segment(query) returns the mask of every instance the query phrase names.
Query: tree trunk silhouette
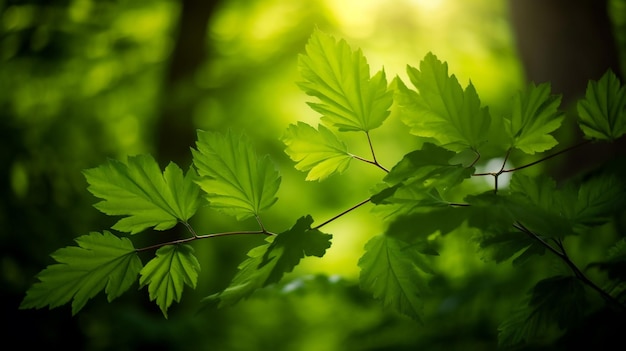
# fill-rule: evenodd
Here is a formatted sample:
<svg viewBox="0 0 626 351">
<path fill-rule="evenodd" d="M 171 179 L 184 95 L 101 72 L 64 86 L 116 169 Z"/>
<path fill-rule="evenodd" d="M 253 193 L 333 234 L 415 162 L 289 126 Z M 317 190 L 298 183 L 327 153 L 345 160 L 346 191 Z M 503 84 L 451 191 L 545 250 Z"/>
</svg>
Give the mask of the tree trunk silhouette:
<svg viewBox="0 0 626 351">
<path fill-rule="evenodd" d="M 194 145 L 196 137 L 192 116 L 194 103 L 202 93 L 193 82 L 194 75 L 202 63 L 210 57 L 206 37 L 209 20 L 221 1 L 215 0 L 182 0 L 177 34 L 162 92 L 160 116 L 157 122 L 155 139 L 157 158 L 162 165 L 170 161 L 174 161 L 184 169 L 189 165 L 191 160 L 190 147 Z"/>
<path fill-rule="evenodd" d="M 535 83 L 550 82 L 553 93 L 563 95 L 562 105 L 566 112 L 575 113 L 575 103 L 577 99 L 584 96 L 587 84 L 590 79 L 597 80 L 609 69 L 621 77 L 619 54 L 607 6 L 607 0 L 509 0 L 511 20 L 517 43 L 517 47 L 527 80 Z M 586 169 L 624 149 L 624 142 L 611 144 L 593 144 L 566 154 L 553 172 L 556 177 L 560 178 Z M 557 135 L 566 146 L 582 141 L 582 135 L 573 118 L 568 118 L 565 135 Z"/>
</svg>

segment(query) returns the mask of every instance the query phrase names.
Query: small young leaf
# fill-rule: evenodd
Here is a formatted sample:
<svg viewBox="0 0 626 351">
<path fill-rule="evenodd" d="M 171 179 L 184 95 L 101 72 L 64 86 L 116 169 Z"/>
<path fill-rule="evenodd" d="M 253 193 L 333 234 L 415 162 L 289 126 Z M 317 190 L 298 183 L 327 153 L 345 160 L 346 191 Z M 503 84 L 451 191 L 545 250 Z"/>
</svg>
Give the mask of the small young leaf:
<svg viewBox="0 0 626 351">
<path fill-rule="evenodd" d="M 104 200 L 93 205 L 99 210 L 108 215 L 128 215 L 116 223 L 112 228 L 117 230 L 134 234 L 153 226 L 157 230 L 166 230 L 176 225 L 177 221 L 186 221 L 194 215 L 199 205 L 199 188 L 194 182 L 196 176 L 194 171 L 190 169 L 185 176 L 176 164 L 170 163 L 162 174 L 156 161 L 149 155 L 139 155 L 128 158 L 128 164 L 115 160 L 111 160 L 107 163 L 96 168 L 85 170 L 84 174 L 89 185 L 88 190 L 95 196 Z"/>
<path fill-rule="evenodd" d="M 551 335 L 544 335 L 551 329 L 558 331 L 574 325 L 583 318 L 586 305 L 584 285 L 575 277 L 557 276 L 539 281 L 530 293 L 528 305 L 514 313 L 504 322 L 499 327 L 498 343 L 500 347 L 509 347 L 536 340 Z"/>
<path fill-rule="evenodd" d="M 513 103 L 512 115 L 509 121 L 509 132 L 513 139 L 513 143 L 512 147 L 516 148 L 528 154 L 532 154 L 548 150 L 559 144 L 553 136 L 549 134 L 559 128 L 565 115 L 558 111 L 561 99 L 561 96 L 550 95 L 550 86 L 547 82 L 538 86 L 531 83 L 525 91 L 521 92 L 514 98 Z"/>
<path fill-rule="evenodd" d="M 226 135 L 198 130 L 197 150 L 193 149 L 193 161 L 201 178 L 197 182 L 205 194 L 210 206 L 227 214 L 235 216 L 239 221 L 248 218 L 273 205 L 277 199 L 275 195 L 278 190 L 281 178 L 268 156 L 258 159 L 249 141 L 244 135 L 238 137 L 229 131 Z"/>
<path fill-rule="evenodd" d="M 193 253 L 193 249 L 190 245 L 179 244 L 177 245 L 169 245 L 159 248 L 156 253 L 156 257 L 147 263 L 145 267 L 141 270 L 140 287 L 148 285 L 150 300 L 155 301 L 166 318 L 168 309 L 174 300 L 179 302 L 182 296 L 182 292 L 185 284 L 193 288 L 197 287 L 196 286 L 200 265 Z"/>
<path fill-rule="evenodd" d="M 129 288 L 136 279 L 143 266 L 129 238 L 120 238 L 105 230 L 102 234 L 95 232 L 79 237 L 75 240 L 78 245 L 59 249 L 51 255 L 58 263 L 49 266 L 40 272 L 37 277 L 39 281 L 30 288 L 20 306 L 21 309 L 49 307 L 54 308 L 64 304 L 72 300 L 72 314 L 74 315 L 82 309 L 88 300 L 104 289 L 109 302 L 118 297 Z"/>
<path fill-rule="evenodd" d="M 308 95 L 317 97 L 322 103 L 308 103 L 311 108 L 322 114 L 322 121 L 336 127 L 341 131 L 369 131 L 380 126 L 390 113 L 389 109 L 393 100 L 393 93 L 387 89 L 387 83 L 384 71 L 379 72 L 370 78 L 369 66 L 365 58 L 360 50 L 353 52 L 347 43 L 343 40 L 337 41 L 331 36 L 315 30 L 306 46 L 306 55 L 299 55 L 299 69 L 305 81 L 298 84 L 301 89 Z"/>
<path fill-rule="evenodd" d="M 330 240 L 332 236 L 310 228 L 313 221 L 312 216 L 300 217 L 292 228 L 275 236 L 271 236 L 266 239 L 268 243 L 254 248 L 248 252 L 248 258 L 238 266 L 239 270 L 227 288 L 223 291 L 206 297 L 203 301 L 212 302 L 219 300 L 219 307 L 231 306 L 248 297 L 258 289 L 279 281 L 285 273 L 291 272 L 299 263 L 302 258 L 309 256 L 322 257 L 330 246 Z"/>
<path fill-rule="evenodd" d="M 295 168 L 301 171 L 308 171 L 306 180 L 310 181 L 315 180 L 322 180 L 335 173 L 341 173 L 346 170 L 352 158 L 348 152 L 345 144 L 341 141 L 327 128 L 319 124 L 319 131 L 307 124 L 299 121 L 296 125 L 290 125 L 283 139 L 283 141 L 287 147 L 285 151 L 293 161 L 297 162 Z"/>
<path fill-rule="evenodd" d="M 358 265 L 361 269 L 360 280 L 361 288 L 372 293 L 375 298 L 382 300 L 384 306 L 388 307 L 419 321 L 423 303 L 420 298 L 427 287 L 425 273 L 432 273 L 427 262 L 417 247 L 386 235 L 378 235 L 370 240 L 365 246 L 366 251 L 359 261 Z"/>
<path fill-rule="evenodd" d="M 437 145 L 453 151 L 462 151 L 468 148 L 476 150 L 487 141 L 486 135 L 489 130 L 491 118 L 487 109 L 481 106 L 480 100 L 471 82 L 464 91 L 454 75 L 448 77 L 448 68 L 447 63 L 442 63 L 433 53 L 428 53 L 420 63 L 420 70 L 407 65 L 407 74 L 419 93 L 410 89 L 398 78 L 396 79 L 398 99 L 401 110 L 403 110 L 402 121 L 411 128 L 409 133 L 436 141 Z"/>
<path fill-rule="evenodd" d="M 583 99 L 578 102 L 577 107 L 579 115 L 579 125 L 584 134 L 588 139 L 605 140 L 614 141 L 626 133 L 626 87 L 622 85 L 617 76 L 610 70 L 603 75 L 599 81 L 590 81 L 587 86 L 586 95 Z"/>
</svg>

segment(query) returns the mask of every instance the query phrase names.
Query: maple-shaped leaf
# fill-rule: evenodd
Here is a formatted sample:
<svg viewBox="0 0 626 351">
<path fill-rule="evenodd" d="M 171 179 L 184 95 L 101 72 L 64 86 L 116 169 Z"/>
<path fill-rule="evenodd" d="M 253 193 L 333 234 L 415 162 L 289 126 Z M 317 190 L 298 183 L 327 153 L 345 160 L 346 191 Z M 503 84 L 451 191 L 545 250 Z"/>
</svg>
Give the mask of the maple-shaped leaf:
<svg viewBox="0 0 626 351">
<path fill-rule="evenodd" d="M 201 178 L 197 181 L 211 207 L 242 220 L 258 214 L 263 210 L 268 208 L 277 201 L 276 195 L 281 179 L 274 165 L 267 155 L 261 158 L 257 157 L 248 138 L 243 134 L 238 136 L 229 131 L 225 134 L 203 131 L 198 131 L 197 149 L 192 150 L 194 164 Z"/>
<path fill-rule="evenodd" d="M 304 81 L 297 84 L 307 94 L 318 98 L 320 103 L 308 102 L 309 107 L 322 114 L 322 122 L 336 126 L 341 131 L 369 131 L 380 126 L 390 113 L 389 109 L 393 101 L 393 93 L 388 90 L 385 73 L 381 70 L 370 78 L 369 66 L 361 50 L 353 51 L 344 40 L 338 41 L 334 38 L 316 29 L 310 38 L 305 48 L 306 54 L 299 55 L 299 69 Z"/>
<path fill-rule="evenodd" d="M 293 161 L 297 162 L 295 168 L 301 171 L 308 171 L 306 180 L 310 181 L 317 180 L 322 180 L 335 173 L 341 173 L 346 170 L 352 157 L 347 151 L 346 145 L 341 141 L 327 128 L 320 124 L 317 129 L 303 122 L 299 122 L 295 125 L 290 125 L 283 139 L 283 141 L 287 147 L 285 151 Z"/>
<path fill-rule="evenodd" d="M 491 118 L 487 109 L 483 107 L 473 85 L 470 83 L 464 91 L 454 75 L 448 76 L 448 64 L 440 61 L 433 53 L 428 53 L 420 63 L 420 69 L 407 65 L 407 73 L 412 84 L 417 88 L 417 92 L 408 88 L 399 77 L 395 79 L 398 103 L 401 113 L 401 119 L 410 129 L 410 133 L 420 137 L 426 138 L 440 146 L 453 151 L 462 151 L 466 149 L 478 150 L 481 145 L 487 142 L 487 136 L 490 126 Z"/>
<path fill-rule="evenodd" d="M 563 113 L 558 110 L 561 100 L 560 96 L 550 94 L 550 85 L 546 83 L 537 86 L 531 83 L 527 89 L 515 96 L 512 106 L 512 114 L 508 120 L 509 132 L 512 137 L 513 141 L 512 147 L 516 148 L 528 154 L 532 154 L 548 150 L 559 144 L 553 136 L 549 134 L 559 128 L 564 117 Z"/>
<path fill-rule="evenodd" d="M 385 306 L 419 321 L 423 303 L 420 297 L 427 288 L 427 281 L 425 273 L 432 273 L 428 263 L 420 251 L 420 247 L 413 245 L 386 235 L 378 235 L 369 240 L 365 247 L 366 252 L 360 259 L 358 264 L 361 269 L 360 278 L 360 284 L 363 289 L 373 294 L 374 297 L 381 300 Z"/>
<path fill-rule="evenodd" d="M 74 315 L 82 309 L 88 300 L 104 289 L 109 302 L 118 297 L 131 286 L 142 268 L 142 264 L 129 238 L 120 238 L 107 231 L 101 233 L 94 232 L 74 239 L 79 246 L 72 246 L 59 249 L 51 255 L 57 263 L 48 266 L 37 275 L 38 282 L 34 283 L 29 289 L 20 305 L 21 309 L 49 307 L 54 308 L 67 303 L 72 299 L 72 314 Z"/>
<path fill-rule="evenodd" d="M 588 83 L 585 97 L 577 103 L 577 108 L 579 115 L 579 125 L 586 138 L 590 139 L 614 141 L 626 133 L 626 87 L 622 85 L 617 76 L 610 69 L 597 81 L 591 81 Z"/>
<path fill-rule="evenodd" d="M 182 244 L 164 246 L 158 249 L 156 253 L 156 257 L 149 261 L 141 271 L 140 287 L 148 286 L 150 300 L 155 301 L 167 319 L 167 311 L 173 301 L 179 302 L 182 296 L 183 289 L 185 284 L 193 288 L 196 287 L 200 265 L 191 246 Z"/>
<path fill-rule="evenodd" d="M 544 339 L 549 336 L 550 331 L 563 330 L 576 325 L 584 318 L 587 303 L 584 284 L 578 278 L 571 276 L 556 276 L 539 281 L 530 292 L 527 303 L 510 315 L 508 319 L 499 326 L 498 345 L 503 348 L 514 347 L 522 344 Z"/>
<path fill-rule="evenodd" d="M 271 236 L 266 239 L 268 243 L 254 248 L 248 252 L 248 258 L 238 266 L 239 270 L 229 285 L 224 291 L 208 296 L 203 300 L 209 302 L 218 300 L 221 307 L 233 305 L 239 301 L 248 297 L 256 290 L 279 281 L 285 273 L 291 272 L 299 263 L 302 258 L 309 256 L 322 257 L 330 246 L 330 240 L 332 236 L 310 228 L 313 221 L 311 216 L 300 217 L 292 228 L 275 236 Z"/>
<path fill-rule="evenodd" d="M 194 215 L 200 203 L 199 188 L 194 182 L 196 178 L 195 172 L 191 169 L 184 176 L 182 170 L 174 163 L 169 163 L 162 174 L 157 162 L 149 155 L 128 156 L 127 164 L 117 160 L 110 160 L 105 164 L 95 168 L 85 170 L 84 174 L 89 185 L 88 190 L 95 196 L 104 200 L 93 205 L 99 210 L 108 215 L 122 215 L 127 217 L 121 219 L 111 228 L 133 234 L 140 232 L 149 227 L 153 227 L 157 230 L 164 230 L 174 227 L 178 221 L 186 221 Z"/>
</svg>

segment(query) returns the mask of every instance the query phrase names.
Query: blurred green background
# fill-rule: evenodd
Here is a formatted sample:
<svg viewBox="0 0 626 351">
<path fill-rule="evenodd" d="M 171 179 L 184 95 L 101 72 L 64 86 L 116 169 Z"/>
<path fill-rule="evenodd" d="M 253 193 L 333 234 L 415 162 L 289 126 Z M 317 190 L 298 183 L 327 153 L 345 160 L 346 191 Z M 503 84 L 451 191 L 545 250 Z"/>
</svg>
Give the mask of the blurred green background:
<svg viewBox="0 0 626 351">
<path fill-rule="evenodd" d="M 416 66 L 429 50 L 446 62 L 464 87 L 471 80 L 494 115 L 504 111 L 513 93 L 530 81 L 553 81 L 556 92 L 564 93 L 566 104 L 583 92 L 587 79 L 597 79 L 609 66 L 619 73 L 624 68 L 626 1 L 574 1 L 402 0 L 393 1 L 273 0 L 80 0 L 16 1 L 0 0 L 0 117 L 2 197 L 0 201 L 0 290 L 2 301 L 2 344 L 72 350 L 409 350 L 494 350 L 498 325 L 534 280 L 546 270 L 539 265 L 518 269 L 483 262 L 469 238 L 457 234 L 445 241 L 435 286 L 441 294 L 426 301 L 426 320 L 421 325 L 386 310 L 358 289 L 358 261 L 366 241 L 385 227 L 366 206 L 322 228 L 333 235 L 333 245 L 324 258 L 307 259 L 284 280 L 286 285 L 264 291 L 232 308 L 198 310 L 200 298 L 225 288 L 249 249 L 262 243 L 262 237 L 227 237 L 193 243 L 202 266 L 197 290 L 185 289 L 182 302 L 173 306 L 166 321 L 145 290 L 132 289 L 110 305 L 101 293 L 73 318 L 68 305 L 52 310 L 18 310 L 18 305 L 38 272 L 52 262 L 49 254 L 88 232 L 108 229 L 115 221 L 91 207 L 97 200 L 87 192 L 82 170 L 100 165 L 108 158 L 124 159 L 128 155 L 151 152 L 163 166 L 170 160 L 188 168 L 196 129 L 242 131 L 250 136 L 259 154 L 269 154 L 283 177 L 278 203 L 262 217 L 267 228 L 277 233 L 290 227 L 300 217 L 310 213 L 318 224 L 370 196 L 368 190 L 383 176 L 377 168 L 354 162 L 346 173 L 319 183 L 306 182 L 284 153 L 280 138 L 288 125 L 301 120 L 316 126 L 319 116 L 305 104 L 309 99 L 298 88 L 297 58 L 315 27 L 362 49 L 373 72 L 384 67 L 388 77 L 404 76 L 406 64 Z M 379 161 L 389 168 L 415 145 L 393 112 L 383 127 L 371 133 Z M 240 223 L 205 209 L 191 220 L 200 234 L 257 228 L 254 221 Z M 147 232 L 132 237 L 137 246 L 159 242 L 166 233 Z M 351 134 L 345 135 L 355 153 L 367 150 L 363 139 Z M 552 165 L 555 175 L 571 172 L 566 159 Z M 578 137 L 568 130 L 558 137 L 565 142 Z"/>
</svg>

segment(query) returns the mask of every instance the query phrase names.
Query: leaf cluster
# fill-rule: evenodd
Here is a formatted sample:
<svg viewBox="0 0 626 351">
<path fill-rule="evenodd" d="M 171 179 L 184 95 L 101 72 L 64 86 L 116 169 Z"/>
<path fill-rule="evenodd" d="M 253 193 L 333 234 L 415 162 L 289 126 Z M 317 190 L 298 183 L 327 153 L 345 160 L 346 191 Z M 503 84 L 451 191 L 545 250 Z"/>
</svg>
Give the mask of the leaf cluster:
<svg viewBox="0 0 626 351">
<path fill-rule="evenodd" d="M 291 228 L 278 234 L 267 230 L 261 214 L 276 203 L 281 177 L 268 155 L 259 157 L 245 134 L 198 131 L 197 147 L 192 149 L 193 165 L 185 173 L 173 162 L 162 171 L 150 155 L 131 156 L 125 162 L 114 160 L 84 172 L 91 193 L 102 201 L 93 205 L 104 214 L 122 217 L 111 229 L 128 234 L 167 230 L 179 224 L 188 229 L 188 237 L 143 248 L 134 248 L 131 239 L 105 231 L 76 238 L 77 247 L 61 248 L 51 255 L 58 262 L 41 271 L 36 282 L 27 292 L 20 308 L 56 307 L 71 302 L 73 315 L 81 310 L 88 300 L 104 289 L 109 302 L 124 293 L 137 278 L 165 315 L 174 301 L 180 302 L 185 285 L 195 289 L 201 268 L 190 242 L 227 235 L 250 234 L 265 236 L 265 243 L 250 250 L 227 288 L 208 296 L 202 301 L 228 307 L 279 281 L 307 256 L 322 257 L 330 246 L 332 236 L 319 228 L 368 203 L 386 225 L 386 229 L 369 240 L 359 261 L 360 287 L 387 307 L 420 322 L 423 318 L 423 305 L 432 279 L 437 275 L 438 241 L 450 235 L 473 235 L 480 255 L 496 263 L 511 261 L 515 267 L 548 254 L 562 263 L 567 272 L 545 278 L 535 283 L 523 305 L 499 326 L 499 346 L 507 347 L 541 338 L 546 330 L 556 330 L 551 337 L 579 323 L 594 307 L 587 303 L 592 292 L 604 299 L 607 305 L 624 313 L 626 245 L 623 239 L 616 241 L 604 260 L 589 263 L 587 269 L 595 268 L 607 274 L 603 282 L 591 281 L 567 251 L 567 241 L 572 237 L 593 235 L 594 229 L 614 222 L 616 216 L 623 214 L 626 196 L 625 171 L 622 167 L 603 169 L 581 178 L 574 177 L 560 184 L 546 175 L 531 177 L 518 171 L 549 159 L 544 154 L 560 144 L 552 134 L 560 128 L 565 116 L 560 110 L 561 97 L 551 93 L 550 84 L 531 84 L 514 96 L 507 112 L 496 116 L 482 103 L 471 81 L 464 88 L 445 63 L 429 52 L 416 67 L 407 65 L 408 83 L 396 76 L 389 84 L 383 69 L 371 75 L 369 65 L 361 50 L 354 50 L 345 42 L 316 29 L 298 60 L 303 79 L 298 85 L 313 100 L 307 104 L 321 116 L 317 126 L 301 122 L 289 125 L 281 139 L 296 169 L 306 173 L 306 181 L 321 181 L 344 172 L 354 162 L 368 163 L 384 172 L 378 182 L 371 185 L 368 199 L 315 227 L 312 215 L 302 215 Z M 582 134 L 591 142 L 614 142 L 626 133 L 626 89 L 610 70 L 600 80 L 590 82 L 585 96 L 577 103 L 578 121 Z M 393 108 L 421 147 L 407 153 L 388 170 L 376 157 L 374 133 L 389 117 Z M 256 218 L 259 230 L 198 234 L 189 222 L 202 205 L 240 220 Z M 341 133 L 363 133 L 371 154 L 353 155 Z M 471 181 L 480 176 L 494 176 L 496 186 L 487 192 L 477 191 Z M 538 157 L 528 165 L 506 168 L 513 152 Z M 499 170 L 477 174 L 477 167 L 495 156 L 503 160 Z M 498 176 L 513 172 L 509 187 L 498 187 Z M 155 249 L 155 256 L 144 265 L 137 253 Z"/>
</svg>

